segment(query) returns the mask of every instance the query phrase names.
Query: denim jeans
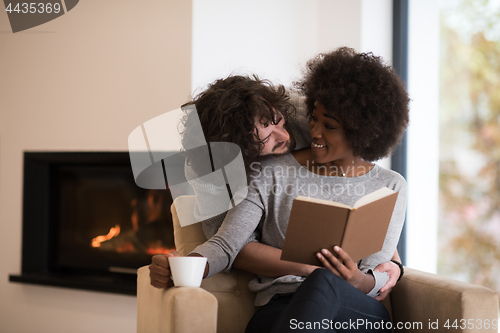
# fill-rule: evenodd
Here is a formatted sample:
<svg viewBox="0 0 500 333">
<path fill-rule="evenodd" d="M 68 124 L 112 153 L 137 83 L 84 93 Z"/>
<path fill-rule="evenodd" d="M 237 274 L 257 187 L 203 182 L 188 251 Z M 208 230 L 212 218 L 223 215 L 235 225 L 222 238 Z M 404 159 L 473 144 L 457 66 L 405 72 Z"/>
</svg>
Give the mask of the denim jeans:
<svg viewBox="0 0 500 333">
<path fill-rule="evenodd" d="M 251 319 L 246 329 L 246 333 L 317 332 L 391 332 L 390 316 L 384 306 L 378 301 L 366 295 L 342 279 L 326 269 L 317 269 L 304 281 L 294 294 L 288 295 L 276 295 L 265 305 L 260 308 Z"/>
</svg>

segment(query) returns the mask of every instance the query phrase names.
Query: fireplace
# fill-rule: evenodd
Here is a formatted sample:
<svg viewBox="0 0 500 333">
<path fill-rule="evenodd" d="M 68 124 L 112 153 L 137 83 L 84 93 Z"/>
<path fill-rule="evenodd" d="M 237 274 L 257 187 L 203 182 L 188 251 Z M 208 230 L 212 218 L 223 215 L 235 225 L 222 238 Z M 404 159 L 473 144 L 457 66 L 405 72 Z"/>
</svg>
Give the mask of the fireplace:
<svg viewBox="0 0 500 333">
<path fill-rule="evenodd" d="M 22 269 L 21 275 L 11 275 L 9 281 L 129 294 L 136 294 L 136 269 L 150 263 L 152 255 L 171 251 L 174 247 L 172 218 L 170 212 L 172 198 L 168 190 L 151 190 L 139 188 L 134 181 L 128 152 L 24 152 L 23 222 Z"/>
</svg>

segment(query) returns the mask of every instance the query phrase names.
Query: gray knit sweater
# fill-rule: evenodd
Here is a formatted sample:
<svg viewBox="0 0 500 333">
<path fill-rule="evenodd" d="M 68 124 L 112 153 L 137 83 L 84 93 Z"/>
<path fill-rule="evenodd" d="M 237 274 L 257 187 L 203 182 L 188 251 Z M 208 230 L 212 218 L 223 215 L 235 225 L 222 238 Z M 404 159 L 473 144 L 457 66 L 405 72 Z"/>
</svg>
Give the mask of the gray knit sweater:
<svg viewBox="0 0 500 333">
<path fill-rule="evenodd" d="M 374 268 L 379 264 L 390 260 L 394 254 L 404 221 L 406 205 L 406 183 L 403 177 L 393 171 L 385 169 L 377 165 L 367 173 L 358 177 L 338 177 L 320 176 L 310 172 L 299 164 L 291 154 L 279 156 L 271 156 L 260 159 L 260 168 L 253 166 L 254 173 L 250 177 L 249 192 L 246 199 L 228 212 L 224 222 L 214 236 L 193 251 L 207 257 L 209 265 L 209 276 L 224 270 L 229 270 L 236 256 L 244 245 L 256 238 L 265 244 L 282 249 L 293 199 L 299 195 L 308 196 L 341 202 L 352 206 L 359 198 L 380 188 L 387 187 L 399 193 L 396 205 L 382 250 L 358 262 L 359 269 L 365 273 Z M 252 280 L 248 287 L 257 293 L 255 304 L 259 306 L 267 303 L 273 295 L 294 292 L 305 278 L 288 275 L 276 279 L 261 277 Z M 376 284 L 371 296 L 385 284 L 388 278 L 387 273 L 374 273 Z"/>
</svg>

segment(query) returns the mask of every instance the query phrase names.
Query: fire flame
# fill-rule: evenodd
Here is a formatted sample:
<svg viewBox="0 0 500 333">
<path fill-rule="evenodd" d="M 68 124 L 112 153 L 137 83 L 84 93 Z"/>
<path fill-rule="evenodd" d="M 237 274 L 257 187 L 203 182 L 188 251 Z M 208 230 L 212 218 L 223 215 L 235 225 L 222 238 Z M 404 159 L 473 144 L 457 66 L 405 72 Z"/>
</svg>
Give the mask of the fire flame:
<svg viewBox="0 0 500 333">
<path fill-rule="evenodd" d="M 101 243 L 110 239 L 116 236 L 120 233 L 120 227 L 119 225 L 115 225 L 115 227 L 111 228 L 107 235 L 104 235 L 98 236 L 92 239 L 92 247 L 100 247 Z"/>
<path fill-rule="evenodd" d="M 171 251 L 176 249 L 168 249 L 161 246 L 159 247 L 149 247 L 146 252 L 149 255 L 163 254 L 167 254 Z"/>
</svg>

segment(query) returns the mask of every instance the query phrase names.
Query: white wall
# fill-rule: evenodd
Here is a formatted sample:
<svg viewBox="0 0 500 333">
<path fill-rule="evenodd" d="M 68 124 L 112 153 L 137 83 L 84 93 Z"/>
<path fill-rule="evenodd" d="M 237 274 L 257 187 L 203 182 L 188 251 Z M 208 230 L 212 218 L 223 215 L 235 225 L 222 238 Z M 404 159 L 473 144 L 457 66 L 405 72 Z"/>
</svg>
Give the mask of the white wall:
<svg viewBox="0 0 500 333">
<path fill-rule="evenodd" d="M 438 227 L 437 223 L 439 172 L 439 26 L 438 2 L 432 0 L 411 0 L 409 10 L 409 76 L 408 88 L 411 99 L 410 110 L 410 117 L 411 121 L 408 132 L 408 180 L 409 184 L 408 197 L 407 242 L 407 265 L 420 270 L 436 273 L 437 269 L 437 245 Z"/>
<path fill-rule="evenodd" d="M 360 15 L 361 1 L 323 0 L 304 1 L 300 0 L 280 0 L 270 1 L 262 0 L 248 1 L 214 0 L 193 0 L 193 53 L 192 90 L 197 89 L 218 78 L 227 76 L 232 73 L 237 74 L 250 74 L 255 73 L 274 82 L 289 86 L 291 82 L 300 78 L 302 68 L 307 60 L 321 52 L 332 50 L 340 46 L 349 46 L 360 49 Z"/>
<path fill-rule="evenodd" d="M 361 29 L 360 40 L 360 46 L 359 50 L 362 52 L 371 52 L 376 55 L 380 56 L 388 63 L 392 64 L 392 23 L 392 0 L 361 0 L 361 10 L 360 25 Z M 391 157 L 390 157 L 377 161 L 377 164 L 389 169 L 391 168 Z"/>
<path fill-rule="evenodd" d="M 23 151 L 127 151 L 127 139 L 130 132 L 148 119 L 178 107 L 190 95 L 191 45 L 191 3 L 187 1 L 83 0 L 66 15 L 48 23 L 24 32 L 12 34 L 5 10 L 0 13 L 0 332 L 21 333 L 136 332 L 136 297 L 130 296 L 28 285 L 8 282 L 8 275 L 21 273 L 22 179 Z"/>
<path fill-rule="evenodd" d="M 392 63 L 392 4 L 393 0 L 362 0 L 361 5 L 361 32 L 360 51 L 365 52 L 372 52 L 376 55 L 382 56 L 385 61 Z"/>
</svg>

